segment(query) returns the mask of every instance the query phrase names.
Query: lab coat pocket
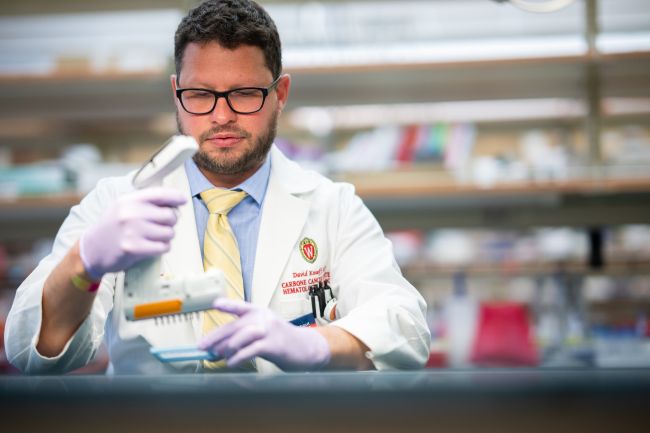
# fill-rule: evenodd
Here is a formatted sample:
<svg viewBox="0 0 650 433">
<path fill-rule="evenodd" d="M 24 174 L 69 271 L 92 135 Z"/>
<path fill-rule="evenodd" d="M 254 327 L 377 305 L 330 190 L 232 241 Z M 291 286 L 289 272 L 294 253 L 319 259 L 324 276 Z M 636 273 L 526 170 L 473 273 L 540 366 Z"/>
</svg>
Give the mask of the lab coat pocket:
<svg viewBox="0 0 650 433">
<path fill-rule="evenodd" d="M 309 297 L 305 292 L 297 295 L 283 298 L 276 304 L 279 308 L 276 311 L 280 316 L 288 321 L 294 320 L 296 318 L 312 312 L 309 300 Z"/>
</svg>

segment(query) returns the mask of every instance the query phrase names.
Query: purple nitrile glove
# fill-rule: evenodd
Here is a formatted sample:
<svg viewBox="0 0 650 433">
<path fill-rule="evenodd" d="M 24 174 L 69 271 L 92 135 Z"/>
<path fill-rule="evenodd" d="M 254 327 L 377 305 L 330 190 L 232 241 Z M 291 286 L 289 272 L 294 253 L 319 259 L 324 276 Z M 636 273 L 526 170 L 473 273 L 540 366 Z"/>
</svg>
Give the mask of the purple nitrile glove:
<svg viewBox="0 0 650 433">
<path fill-rule="evenodd" d="M 280 318 L 267 308 L 232 299 L 220 298 L 213 303 L 214 308 L 238 316 L 236 320 L 217 328 L 201 340 L 198 346 L 200 350 L 206 350 L 226 358 L 228 367 L 235 367 L 256 357 L 260 357 L 272 362 L 284 371 L 300 371 L 317 370 L 323 367 L 330 361 L 331 353 L 329 345 L 324 337 L 314 329 L 296 326 Z"/>
<path fill-rule="evenodd" d="M 87 229 L 80 238 L 80 255 L 86 271 L 92 278 L 98 279 L 107 272 L 114 272 L 127 269 L 140 260 L 167 252 L 170 247 L 170 242 L 174 235 L 173 227 L 177 221 L 176 208 L 186 202 L 184 195 L 176 189 L 161 187 L 154 187 L 136 191 L 122 196 L 103 214 L 99 221 Z"/>
</svg>

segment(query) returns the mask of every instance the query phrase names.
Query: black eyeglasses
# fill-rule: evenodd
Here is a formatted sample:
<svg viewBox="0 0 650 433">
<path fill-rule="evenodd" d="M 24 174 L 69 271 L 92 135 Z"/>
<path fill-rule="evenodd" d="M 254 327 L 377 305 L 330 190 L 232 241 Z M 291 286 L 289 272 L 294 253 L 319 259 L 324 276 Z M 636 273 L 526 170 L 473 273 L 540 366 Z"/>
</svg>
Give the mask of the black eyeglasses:
<svg viewBox="0 0 650 433">
<path fill-rule="evenodd" d="M 180 102 L 184 110 L 191 114 L 200 115 L 207 114 L 213 111 L 219 98 L 223 97 L 232 111 L 239 114 L 252 114 L 261 110 L 268 95 L 270 90 L 276 86 L 282 76 L 278 76 L 267 88 L 255 87 L 250 87 L 238 88 L 223 92 L 219 92 L 208 89 L 194 88 L 180 88 L 176 89 L 176 95 Z"/>
</svg>

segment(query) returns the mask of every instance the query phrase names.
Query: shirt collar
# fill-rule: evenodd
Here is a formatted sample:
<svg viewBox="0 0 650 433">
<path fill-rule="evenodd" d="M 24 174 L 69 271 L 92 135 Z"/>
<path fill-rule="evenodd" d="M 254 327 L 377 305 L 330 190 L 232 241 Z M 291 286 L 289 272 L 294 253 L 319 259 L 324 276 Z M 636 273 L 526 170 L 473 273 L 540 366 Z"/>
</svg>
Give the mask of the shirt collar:
<svg viewBox="0 0 650 433">
<path fill-rule="evenodd" d="M 240 184 L 230 190 L 240 190 L 244 191 L 255 200 L 260 207 L 264 198 L 270 174 L 271 163 L 268 155 L 260 168 L 250 177 Z M 188 158 L 185 163 L 185 168 L 188 178 L 190 189 L 192 196 L 197 196 L 203 191 L 214 188 L 210 181 L 203 175 L 192 158 Z"/>
</svg>

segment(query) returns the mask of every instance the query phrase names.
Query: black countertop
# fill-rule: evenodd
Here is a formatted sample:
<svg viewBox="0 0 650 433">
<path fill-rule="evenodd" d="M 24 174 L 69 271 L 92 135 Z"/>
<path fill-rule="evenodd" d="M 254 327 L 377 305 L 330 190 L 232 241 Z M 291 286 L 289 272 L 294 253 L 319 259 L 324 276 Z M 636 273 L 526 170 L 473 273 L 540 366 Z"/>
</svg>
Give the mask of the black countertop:
<svg viewBox="0 0 650 433">
<path fill-rule="evenodd" d="M 76 376 L 0 377 L 0 432 L 44 431 L 91 432 L 135 431 L 140 432 L 377 432 L 445 431 L 546 432 L 650 432 L 650 369 L 590 370 L 567 370 L 517 369 L 513 370 L 479 370 L 387 372 L 293 373 L 276 375 L 236 374 L 177 375 L 173 376 Z"/>
</svg>

